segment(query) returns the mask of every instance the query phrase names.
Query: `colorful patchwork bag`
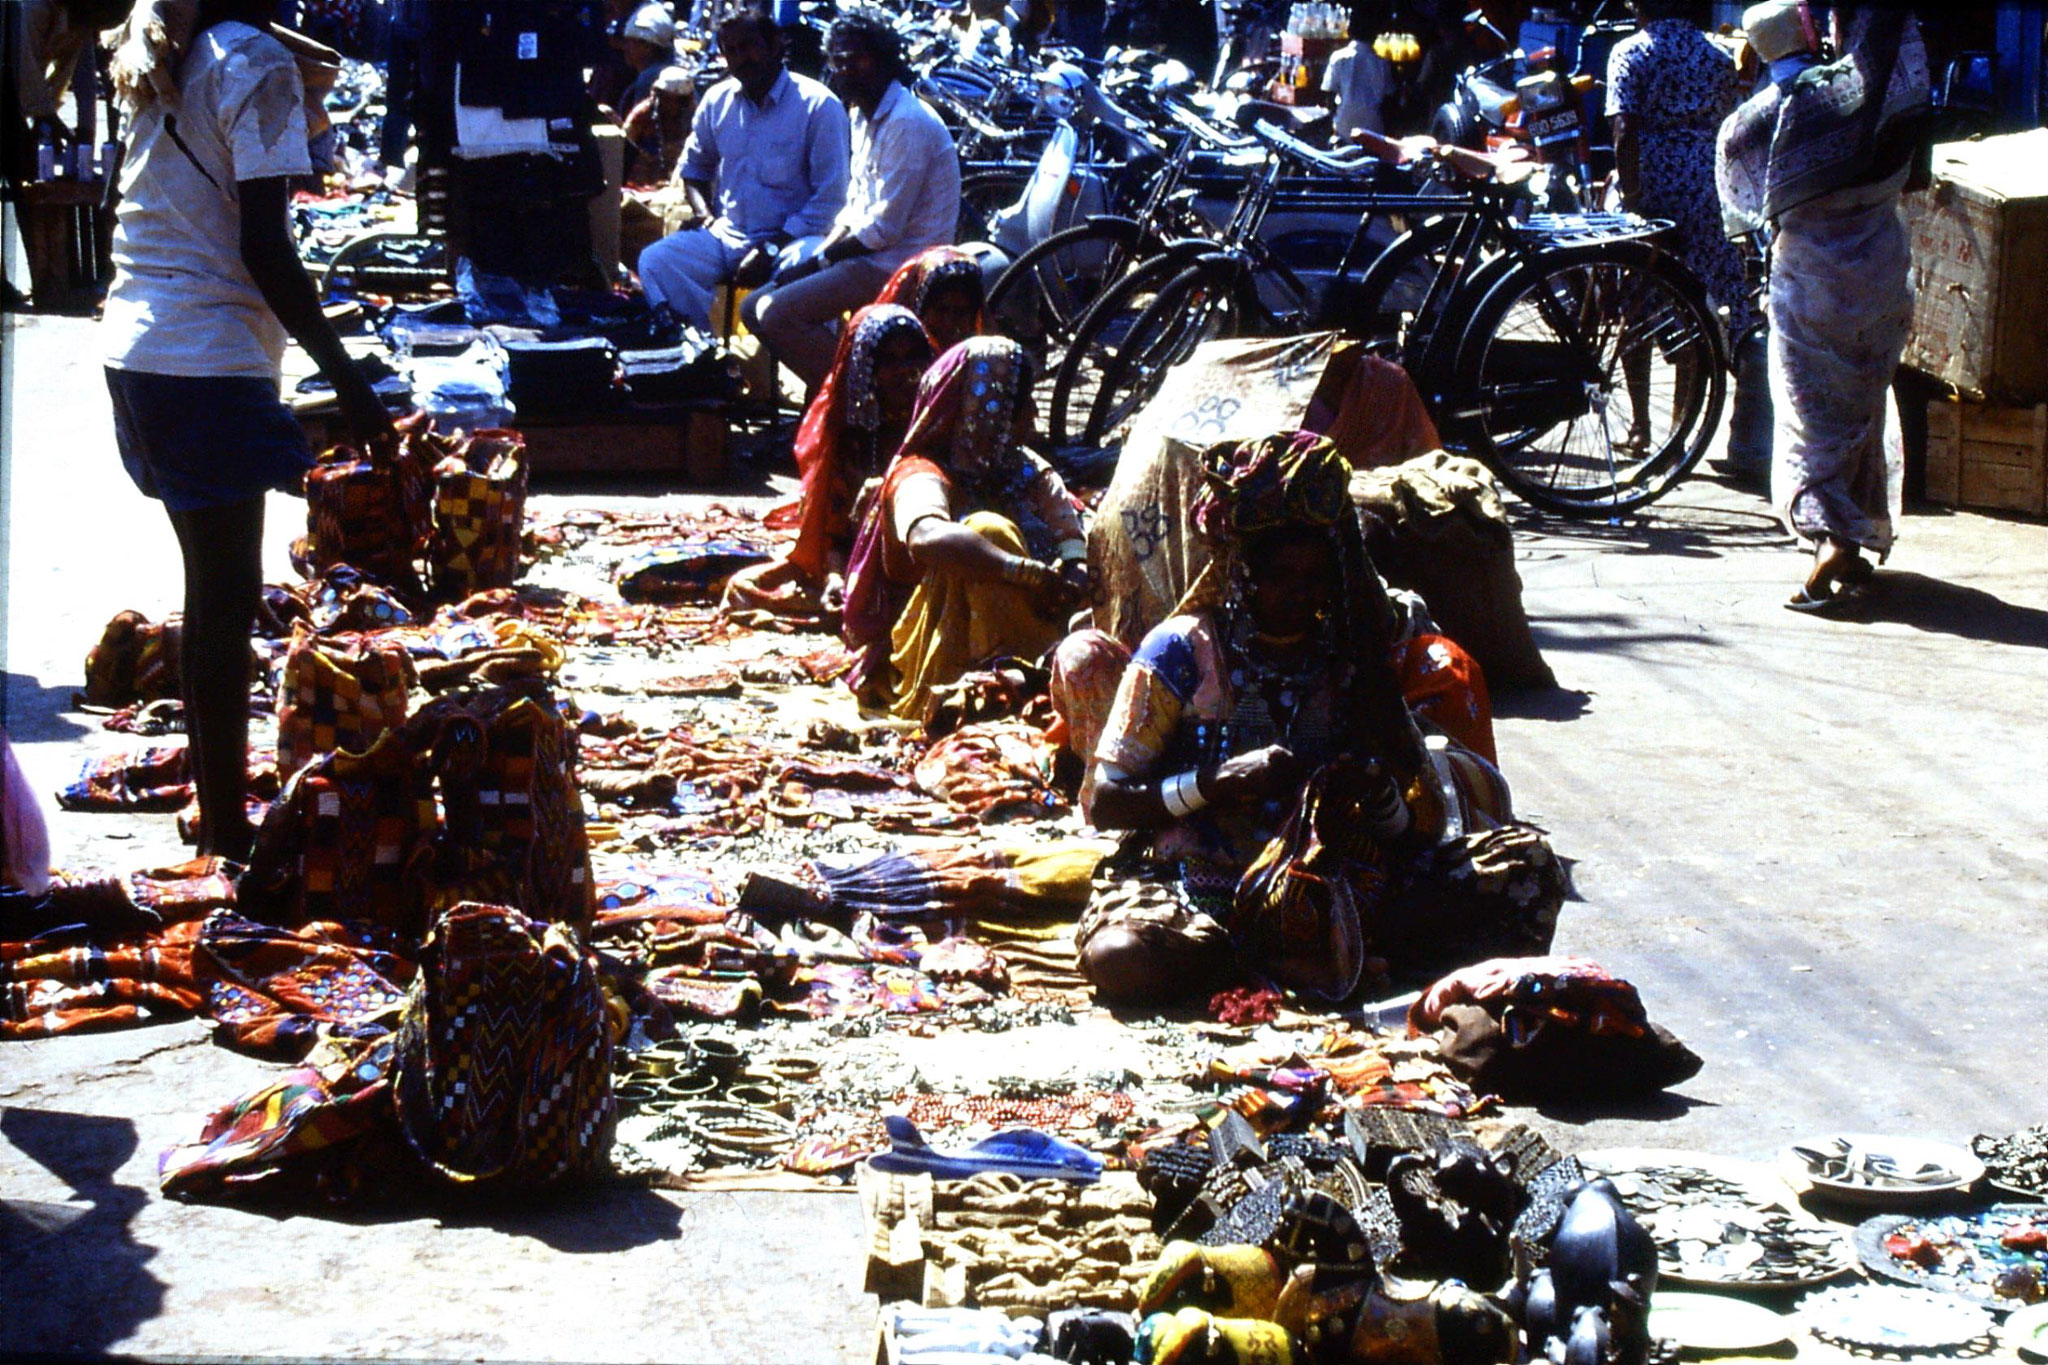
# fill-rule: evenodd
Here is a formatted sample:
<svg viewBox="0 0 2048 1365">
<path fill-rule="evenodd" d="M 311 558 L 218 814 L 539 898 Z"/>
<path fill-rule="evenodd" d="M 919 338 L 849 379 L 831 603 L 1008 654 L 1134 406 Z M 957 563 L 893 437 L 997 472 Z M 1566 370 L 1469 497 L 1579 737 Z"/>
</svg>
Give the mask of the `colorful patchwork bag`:
<svg viewBox="0 0 2048 1365">
<path fill-rule="evenodd" d="M 428 547 L 431 586 L 437 598 L 455 602 L 481 591 L 512 586 L 518 575 L 528 477 L 523 437 L 512 431 L 490 430 L 477 433 L 433 468 L 433 526 Z"/>
<path fill-rule="evenodd" d="M 582 803 L 575 783 L 576 737 L 545 688 L 535 688 L 493 708 L 487 718 L 487 747 L 478 779 L 479 846 L 518 880 L 523 908 L 536 917 L 587 925 L 595 910 Z"/>
<path fill-rule="evenodd" d="M 415 600 L 424 596 L 417 566 L 432 528 L 432 499 L 427 472 L 449 448 L 422 416 L 400 421 L 397 445 L 372 447 L 366 454 L 346 445 L 328 449 L 304 478 L 309 526 L 308 558 L 315 572 L 321 572 L 346 563 L 393 591 Z"/>
<path fill-rule="evenodd" d="M 174 613 L 162 623 L 153 623 L 137 611 L 122 611 L 109 621 L 98 644 L 86 655 L 84 700 L 91 706 L 115 707 L 180 696 L 180 649 L 182 638 L 182 618 Z"/>
<path fill-rule="evenodd" d="M 434 905 L 445 908 L 459 901 L 489 899 L 514 905 L 539 919 L 583 925 L 594 915 L 594 895 L 581 802 L 575 782 L 576 737 L 549 688 L 535 680 L 448 694 L 425 707 L 411 724 L 416 752 L 428 754 L 439 789 L 444 824 L 435 866 Z"/>
<path fill-rule="evenodd" d="M 322 754 L 340 750 L 363 754 L 386 732 L 405 723 L 409 690 L 418 681 L 410 655 L 400 642 L 375 635 L 320 637 L 303 624 L 296 627 L 282 668 L 277 704 L 279 770 L 290 774 Z"/>
<path fill-rule="evenodd" d="M 318 756 L 295 772 L 262 822 L 238 895 L 240 912 L 265 924 L 296 925 L 313 920 L 367 920 L 399 932 L 408 942 L 417 941 L 425 928 L 437 817 L 430 767 L 420 762 L 405 730 L 387 730 L 362 754 L 339 750 Z"/>
<path fill-rule="evenodd" d="M 465 902 L 442 914 L 426 940 L 396 1041 L 394 1091 L 401 1131 L 412 1148 L 443 1177 L 459 1185 L 534 1188 L 587 1177 L 601 1170 L 612 1141 L 615 1112 L 610 1086 L 611 1041 L 597 962 L 569 927 L 541 925 L 514 908 Z"/>
<path fill-rule="evenodd" d="M 1370 849 L 1342 850 L 1328 838 L 1322 824 L 1338 802 L 1329 792 L 1331 770 L 1325 766 L 1311 778 L 1299 805 L 1242 877 L 1235 892 L 1229 929 L 1246 959 L 1283 987 L 1323 1000 L 1348 998 L 1362 977 L 1366 953 L 1365 935 L 1356 893 L 1362 887 L 1375 889 L 1382 879 L 1370 860 Z"/>
</svg>

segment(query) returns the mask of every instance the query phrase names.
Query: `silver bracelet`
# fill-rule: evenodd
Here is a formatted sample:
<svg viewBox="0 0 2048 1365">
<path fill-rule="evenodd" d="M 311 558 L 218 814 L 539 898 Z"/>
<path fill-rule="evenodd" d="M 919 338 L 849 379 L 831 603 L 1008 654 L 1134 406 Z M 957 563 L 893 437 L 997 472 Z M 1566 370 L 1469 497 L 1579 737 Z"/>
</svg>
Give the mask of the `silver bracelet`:
<svg viewBox="0 0 2048 1365">
<path fill-rule="evenodd" d="M 1159 786 L 1160 797 L 1168 812 L 1177 818 L 1185 818 L 1204 808 L 1208 802 L 1199 789 L 1197 770 L 1191 769 L 1162 779 Z"/>
</svg>

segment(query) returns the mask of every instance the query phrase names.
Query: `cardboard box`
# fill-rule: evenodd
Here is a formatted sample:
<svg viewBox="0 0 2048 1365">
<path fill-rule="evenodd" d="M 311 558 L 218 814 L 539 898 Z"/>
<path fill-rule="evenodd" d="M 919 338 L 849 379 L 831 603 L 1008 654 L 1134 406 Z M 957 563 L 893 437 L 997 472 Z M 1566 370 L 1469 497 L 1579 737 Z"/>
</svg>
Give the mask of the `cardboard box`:
<svg viewBox="0 0 2048 1365">
<path fill-rule="evenodd" d="M 1927 405 L 1926 497 L 1939 505 L 2022 512 L 2034 516 L 2048 515 L 2048 405 L 2013 407 L 1936 398 Z"/>
<path fill-rule="evenodd" d="M 1975 398 L 2026 404 L 2048 399 L 2048 333 L 2043 306 L 2048 300 L 2048 129 L 1977 141 L 1943 144 L 1934 148 L 1932 187 L 1905 197 L 1905 219 L 1912 251 L 1911 277 L 1915 293 L 1914 319 L 1903 361 Z"/>
</svg>

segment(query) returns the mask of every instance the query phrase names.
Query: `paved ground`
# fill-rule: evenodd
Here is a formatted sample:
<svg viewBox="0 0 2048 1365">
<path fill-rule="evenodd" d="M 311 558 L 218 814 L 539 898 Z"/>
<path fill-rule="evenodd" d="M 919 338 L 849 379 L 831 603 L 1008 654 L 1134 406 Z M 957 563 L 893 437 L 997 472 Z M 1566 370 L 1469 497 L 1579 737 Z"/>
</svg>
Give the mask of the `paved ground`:
<svg viewBox="0 0 2048 1365">
<path fill-rule="evenodd" d="M 1559 949 L 1592 954 L 1640 984 L 1653 1012 L 1707 1059 L 1683 1093 L 1629 1115 L 1548 1114 L 1571 1146 L 1658 1144 L 1764 1157 L 1790 1138 L 1833 1127 L 1959 1138 L 2048 1119 L 2048 1020 L 2039 1008 L 2048 962 L 2048 527 L 1971 515 L 1915 514 L 1868 620 L 1816 621 L 1780 609 L 1801 565 L 1756 498 L 1700 478 L 1645 520 L 1620 528 L 1528 524 L 1520 550 L 1529 610 L 1565 691 L 1503 702 L 1499 747 L 1520 804 L 1574 861 L 1582 902 L 1566 908 Z M 199 1025 L 9 1046 L 0 1064 L 0 1353 L 113 1350 L 141 1355 L 387 1355 L 538 1360 L 843 1359 L 866 1351 L 872 1317 L 855 1284 L 859 1213 L 850 1197 L 607 1193 L 554 1209 L 448 1225 L 426 1217 L 348 1224 L 169 1204 L 155 1196 L 155 1154 L 270 1068 L 208 1046 Z M 176 555 L 166 523 L 120 475 L 88 327 L 34 320 L 7 335 L 6 721 L 40 790 L 71 776 L 83 751 L 116 741 L 63 712 L 100 624 L 124 606 L 159 616 L 177 605 Z M 56 817 L 58 856 L 80 865 L 135 866 L 178 852 L 167 818 Z M 278 498 L 270 534 L 278 574 L 300 505 Z"/>
</svg>

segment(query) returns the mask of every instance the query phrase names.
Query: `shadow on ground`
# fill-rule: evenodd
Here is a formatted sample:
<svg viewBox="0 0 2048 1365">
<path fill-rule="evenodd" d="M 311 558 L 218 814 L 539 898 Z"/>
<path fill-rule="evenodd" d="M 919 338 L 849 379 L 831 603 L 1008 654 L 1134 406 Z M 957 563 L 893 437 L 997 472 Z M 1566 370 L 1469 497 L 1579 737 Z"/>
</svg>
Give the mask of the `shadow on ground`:
<svg viewBox="0 0 2048 1365">
<path fill-rule="evenodd" d="M 1614 553 L 1700 559 L 1718 558 L 1732 551 L 1789 547 L 1794 543 L 1774 515 L 1764 511 L 1659 503 L 1650 511 L 1611 523 L 1603 519 L 1562 517 L 1519 505 L 1511 506 L 1510 519 L 1516 533 L 1518 558 L 1547 559 L 1566 546 L 1595 547 Z"/>
<path fill-rule="evenodd" d="M 1593 693 L 1561 687 L 1545 689 L 1517 689 L 1498 692 L 1491 698 L 1493 715 L 1497 718 L 1505 718 L 1559 722 L 1575 720 L 1592 711 Z"/>
<path fill-rule="evenodd" d="M 504 1207 L 479 1207 L 443 1213 L 441 1222 L 448 1227 L 484 1227 L 507 1235 L 529 1237 L 565 1254 L 592 1255 L 617 1252 L 678 1238 L 684 1210 L 652 1190 L 619 1186 L 599 1186 Z"/>
<path fill-rule="evenodd" d="M 1560 1100 L 1541 1103 L 1536 1106 L 1538 1112 L 1555 1121 L 1578 1125 L 1601 1119 L 1621 1119 L 1644 1122 L 1661 1122 L 1681 1118 L 1696 1108 L 1714 1108 L 1712 1103 L 1671 1091 L 1661 1091 L 1645 1096 L 1602 1101 L 1584 1100 Z"/>
<path fill-rule="evenodd" d="M 0 1204 L 0 1299 L 8 1308 L 0 1317 L 0 1355 L 58 1351 L 96 1356 L 162 1311 L 165 1287 L 146 1267 L 157 1249 L 135 1241 L 129 1224 L 149 1200 L 144 1190 L 114 1182 L 115 1173 L 132 1157 L 139 1141 L 135 1126 L 126 1119 L 55 1111 L 12 1108 L 0 1112 L 0 1133 L 15 1149 L 71 1187 L 74 1202 L 59 1204 L 7 1201 Z"/>
<path fill-rule="evenodd" d="M 1841 619 L 1902 624 L 1924 632 L 1950 635 L 1979 642 L 2048 649 L 2048 611 L 2012 604 L 1980 589 L 1936 579 L 1908 571 L 1880 573 L 1869 593 L 1842 608 Z"/>
<path fill-rule="evenodd" d="M 46 686 L 39 679 L 26 675 L 9 672 L 0 676 L 0 726 L 7 730 L 10 740 L 16 744 L 73 740 L 89 732 L 88 728 L 65 714 L 70 709 L 76 685 Z"/>
</svg>

